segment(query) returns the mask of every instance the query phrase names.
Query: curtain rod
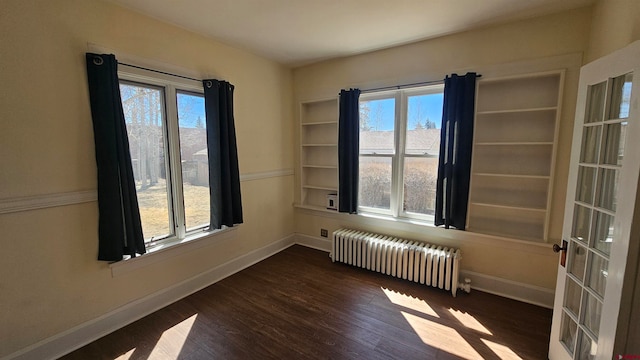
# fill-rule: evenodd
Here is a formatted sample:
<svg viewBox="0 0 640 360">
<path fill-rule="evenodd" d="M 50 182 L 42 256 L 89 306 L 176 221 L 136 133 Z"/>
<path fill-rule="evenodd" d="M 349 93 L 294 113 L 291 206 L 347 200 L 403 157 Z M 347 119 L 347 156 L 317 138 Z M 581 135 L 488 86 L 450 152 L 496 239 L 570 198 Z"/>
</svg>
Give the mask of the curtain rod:
<svg viewBox="0 0 640 360">
<path fill-rule="evenodd" d="M 444 79 L 440 80 L 436 80 L 420 82 L 405 84 L 396 85 L 376 88 L 361 90 L 361 93 L 375 92 L 380 91 L 387 90 L 408 88 L 421 86 L 435 84 L 439 84 L 444 82 Z M 480 77 L 483 75 L 477 74 L 476 77 Z"/>
<path fill-rule="evenodd" d="M 130 64 L 118 62 L 119 65 L 122 65 L 131 67 L 143 70 L 154 72 L 162 74 L 181 78 L 195 81 L 200 82 L 204 81 L 200 79 L 197 79 L 185 76 L 171 73 L 153 69 L 148 68 Z"/>
</svg>

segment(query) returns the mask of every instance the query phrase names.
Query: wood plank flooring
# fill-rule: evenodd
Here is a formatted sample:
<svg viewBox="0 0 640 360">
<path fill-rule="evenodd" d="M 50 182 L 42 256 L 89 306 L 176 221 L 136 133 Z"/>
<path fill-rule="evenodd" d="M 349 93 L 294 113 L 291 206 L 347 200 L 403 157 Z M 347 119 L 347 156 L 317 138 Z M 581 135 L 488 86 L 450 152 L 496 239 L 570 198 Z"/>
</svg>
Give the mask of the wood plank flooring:
<svg viewBox="0 0 640 360">
<path fill-rule="evenodd" d="M 474 290 L 469 294 L 461 293 L 455 298 L 448 292 L 330 261 L 327 253 L 299 246 L 293 246 L 247 269 L 221 281 L 67 355 L 63 359 L 372 359 L 546 359 L 552 311 Z"/>
</svg>

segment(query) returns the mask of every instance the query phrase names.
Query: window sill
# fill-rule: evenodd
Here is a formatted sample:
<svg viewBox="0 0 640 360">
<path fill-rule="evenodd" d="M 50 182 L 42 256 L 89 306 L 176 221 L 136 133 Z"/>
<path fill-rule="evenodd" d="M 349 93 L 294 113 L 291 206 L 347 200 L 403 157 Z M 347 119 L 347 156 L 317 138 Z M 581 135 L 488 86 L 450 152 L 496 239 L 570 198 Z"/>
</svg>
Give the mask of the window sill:
<svg viewBox="0 0 640 360">
<path fill-rule="evenodd" d="M 236 234 L 237 226 L 230 228 L 225 228 L 209 232 L 203 232 L 191 235 L 181 240 L 168 241 L 150 248 L 146 254 L 136 257 L 116 262 L 109 265 L 113 277 L 117 277 L 126 274 L 135 270 L 155 263 L 162 262 L 185 253 L 229 239 L 235 238 Z"/>
<path fill-rule="evenodd" d="M 362 211 L 355 215 L 361 216 L 365 218 L 369 218 L 373 219 L 390 221 L 400 223 L 402 223 L 423 226 L 434 228 L 437 228 L 433 223 L 433 216 L 429 219 L 423 219 L 403 217 L 394 217 L 390 215 L 374 213 L 372 212 L 362 212 Z"/>
</svg>

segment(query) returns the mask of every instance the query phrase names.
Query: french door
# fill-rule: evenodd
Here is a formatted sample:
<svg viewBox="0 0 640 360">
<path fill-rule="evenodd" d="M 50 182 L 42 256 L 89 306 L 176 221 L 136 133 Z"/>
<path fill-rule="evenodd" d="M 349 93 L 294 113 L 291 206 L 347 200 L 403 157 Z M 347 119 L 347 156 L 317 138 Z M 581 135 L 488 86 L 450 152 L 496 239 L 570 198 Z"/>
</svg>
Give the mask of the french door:
<svg viewBox="0 0 640 360">
<path fill-rule="evenodd" d="M 584 66 L 581 71 L 580 76 L 563 232 L 563 244 L 555 249 L 563 251 L 558 271 L 549 354 L 549 359 L 612 359 L 616 335 L 631 233 L 631 224 L 636 208 L 636 195 L 640 165 L 640 122 L 638 104 L 640 92 L 640 42 L 636 42 L 623 49 Z"/>
</svg>

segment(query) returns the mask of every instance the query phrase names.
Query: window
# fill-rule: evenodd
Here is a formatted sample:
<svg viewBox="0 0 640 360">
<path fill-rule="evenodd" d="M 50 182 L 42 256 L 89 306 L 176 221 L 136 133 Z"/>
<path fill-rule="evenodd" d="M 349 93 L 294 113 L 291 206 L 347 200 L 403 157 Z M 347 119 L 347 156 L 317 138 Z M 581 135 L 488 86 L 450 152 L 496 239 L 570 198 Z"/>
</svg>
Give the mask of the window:
<svg viewBox="0 0 640 360">
<path fill-rule="evenodd" d="M 120 88 L 142 225 L 145 243 L 149 246 L 164 240 L 180 239 L 209 226 L 209 183 L 205 112 L 202 84 L 198 81 L 184 80 L 137 69 L 131 72 L 119 71 Z"/>
<path fill-rule="evenodd" d="M 359 203 L 359 212 L 379 213 L 396 217 L 432 220 L 435 208 L 435 196 L 443 103 L 443 85 L 432 86 L 386 92 L 363 94 L 360 98 L 360 108 Z"/>
</svg>

